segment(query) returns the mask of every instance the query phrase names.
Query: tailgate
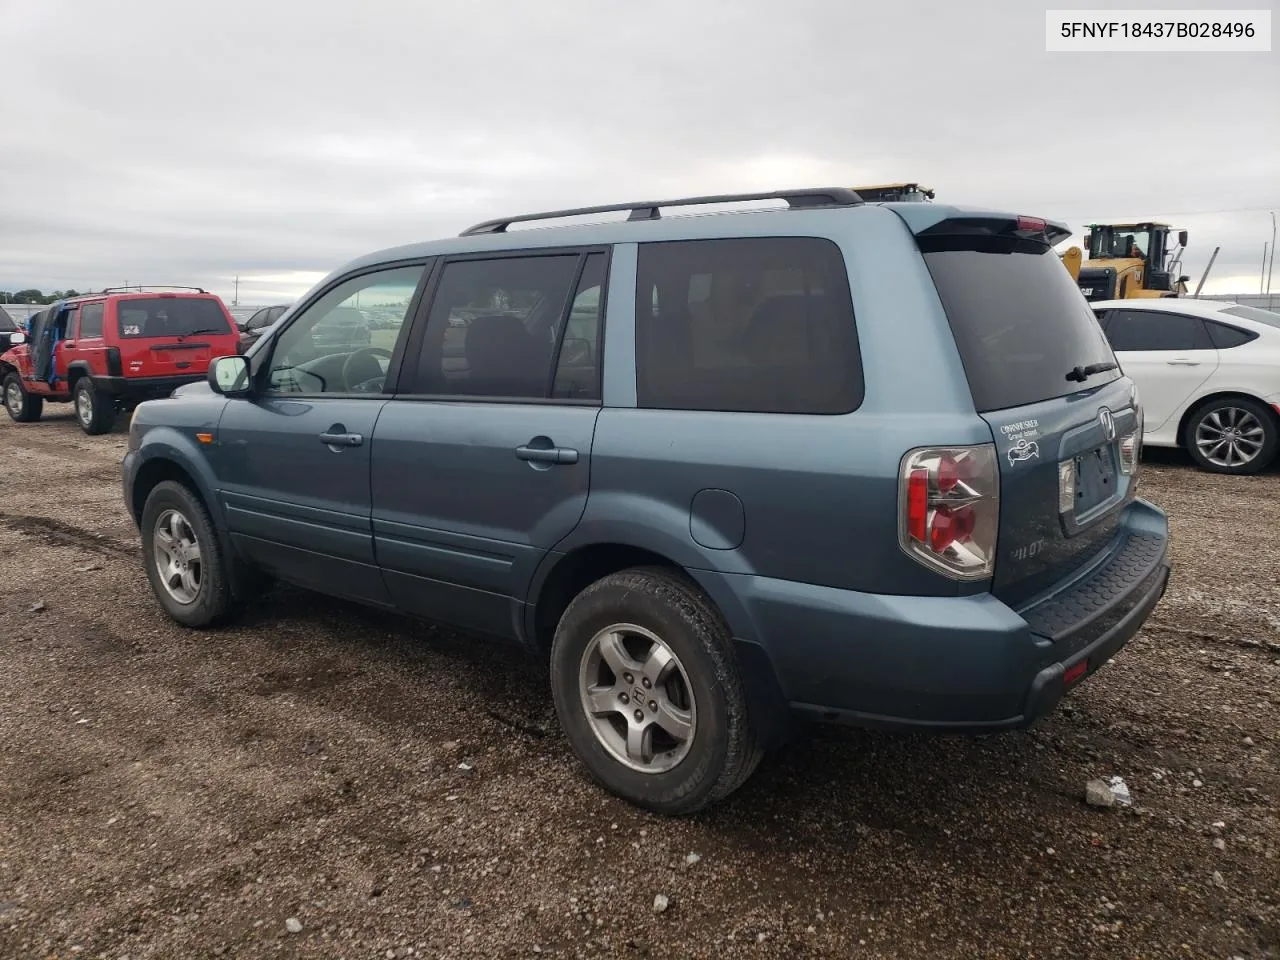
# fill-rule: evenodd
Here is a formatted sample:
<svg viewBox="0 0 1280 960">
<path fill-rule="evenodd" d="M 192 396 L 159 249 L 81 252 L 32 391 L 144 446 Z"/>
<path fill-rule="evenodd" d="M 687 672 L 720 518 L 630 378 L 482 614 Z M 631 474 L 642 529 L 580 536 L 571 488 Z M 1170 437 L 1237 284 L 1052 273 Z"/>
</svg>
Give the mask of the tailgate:
<svg viewBox="0 0 1280 960">
<path fill-rule="evenodd" d="M 990 214 L 970 218 L 961 213 L 918 230 L 917 239 L 951 327 L 977 411 L 991 427 L 999 463 L 999 519 L 992 593 L 1014 607 L 1099 559 L 1114 536 L 1122 506 L 1134 496 L 1141 417 L 1131 383 L 1121 375 L 1113 353 L 1087 301 L 1051 247 L 1050 237 L 1065 237 L 1066 229 L 1031 218 Z"/>
<path fill-rule="evenodd" d="M 220 302 L 214 298 L 174 295 L 122 298 L 117 304 L 117 323 L 122 366 L 126 375 L 137 377 L 166 376 L 204 373 L 213 357 L 236 353 L 239 336 Z"/>
</svg>

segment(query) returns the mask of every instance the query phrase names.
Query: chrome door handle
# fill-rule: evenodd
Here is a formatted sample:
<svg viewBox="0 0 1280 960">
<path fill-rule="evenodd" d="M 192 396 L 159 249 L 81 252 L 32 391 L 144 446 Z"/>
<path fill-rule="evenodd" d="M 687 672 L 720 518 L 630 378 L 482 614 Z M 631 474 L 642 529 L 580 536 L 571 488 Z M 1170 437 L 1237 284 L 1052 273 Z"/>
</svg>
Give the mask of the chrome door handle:
<svg viewBox="0 0 1280 960">
<path fill-rule="evenodd" d="M 574 464 L 578 462 L 579 454 L 577 449 L 553 447 L 547 448 L 522 445 L 515 449 L 515 454 L 518 459 L 531 462 L 555 464 Z"/>
<path fill-rule="evenodd" d="M 356 447 L 362 445 L 363 441 L 363 436 L 359 434 L 349 433 L 331 433 L 327 432 L 319 434 L 319 440 L 324 444 L 329 446 Z"/>
<path fill-rule="evenodd" d="M 1167 365 L 1184 366 L 1198 366 L 1200 362 L 1185 358 L 1179 358 L 1167 361 Z"/>
</svg>

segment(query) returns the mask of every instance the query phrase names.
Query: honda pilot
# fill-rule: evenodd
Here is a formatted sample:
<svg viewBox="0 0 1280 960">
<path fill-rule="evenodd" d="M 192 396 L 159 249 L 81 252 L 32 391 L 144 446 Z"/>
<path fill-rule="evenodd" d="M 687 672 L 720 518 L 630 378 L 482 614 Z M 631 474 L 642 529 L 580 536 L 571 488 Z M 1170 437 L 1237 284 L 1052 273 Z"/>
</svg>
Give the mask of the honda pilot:
<svg viewBox="0 0 1280 960">
<path fill-rule="evenodd" d="M 1164 593 L 1169 574 L 1166 515 L 1138 496 L 1143 409 L 1083 297 L 1052 248 L 1069 230 L 1046 219 L 937 204 L 863 202 L 854 191 L 838 188 L 610 205 L 488 220 L 457 237 L 370 254 L 330 274 L 246 353 L 216 358 L 206 381 L 136 409 L 123 468 L 123 496 L 142 535 L 145 571 L 158 603 L 175 621 L 200 630 L 233 616 L 270 578 L 523 645 L 547 662 L 555 708 L 572 750 L 602 787 L 652 811 L 683 815 L 722 800 L 749 778 L 763 751 L 785 741 L 796 718 L 911 730 L 986 732 L 1030 727 L 1136 634 Z M 360 302 L 400 319 L 367 345 L 316 334 Z M 680 217 L 680 208 L 768 200 L 778 207 Z M 614 222 L 555 222 L 613 213 Z"/>
</svg>

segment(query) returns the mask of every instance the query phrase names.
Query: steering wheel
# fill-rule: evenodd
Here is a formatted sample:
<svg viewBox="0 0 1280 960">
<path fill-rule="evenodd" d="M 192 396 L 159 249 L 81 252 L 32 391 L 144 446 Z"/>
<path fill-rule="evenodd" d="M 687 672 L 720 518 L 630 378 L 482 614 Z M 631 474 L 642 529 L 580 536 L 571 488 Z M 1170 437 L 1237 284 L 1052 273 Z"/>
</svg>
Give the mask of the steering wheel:
<svg viewBox="0 0 1280 960">
<path fill-rule="evenodd" d="M 348 355 L 342 366 L 342 380 L 347 389 L 353 392 L 367 392 L 363 390 L 355 390 L 356 385 L 362 388 L 373 381 L 385 378 L 386 370 L 374 359 L 379 356 L 386 358 L 389 367 L 391 353 L 383 348 L 370 346 L 359 348 Z M 373 370 L 370 375 L 367 369 L 358 371 L 362 376 L 353 382 L 352 373 L 357 370 L 357 359 Z"/>
</svg>

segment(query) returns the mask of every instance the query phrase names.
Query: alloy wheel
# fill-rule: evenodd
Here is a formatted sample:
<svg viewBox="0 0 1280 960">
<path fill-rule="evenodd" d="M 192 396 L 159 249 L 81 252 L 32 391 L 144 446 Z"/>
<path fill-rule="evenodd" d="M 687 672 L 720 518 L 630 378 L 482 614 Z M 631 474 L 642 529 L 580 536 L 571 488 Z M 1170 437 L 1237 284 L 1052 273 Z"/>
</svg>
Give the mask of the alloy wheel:
<svg viewBox="0 0 1280 960">
<path fill-rule="evenodd" d="M 616 760 L 633 770 L 653 774 L 666 772 L 681 762 L 690 751 L 696 730 L 697 712 L 688 675 L 673 649 L 653 632 L 634 624 L 620 623 L 603 628 L 589 641 L 583 654 L 579 674 L 580 699 L 591 729 L 600 743 Z"/>
<path fill-rule="evenodd" d="M 203 568 L 200 544 L 190 521 L 177 509 L 167 509 L 157 518 L 154 529 L 154 560 L 161 584 L 169 595 L 180 604 L 188 605 L 194 602 L 199 595 L 203 579 Z"/>
<path fill-rule="evenodd" d="M 1236 469 L 1252 462 L 1262 451 L 1265 441 L 1265 429 L 1253 413 L 1242 408 L 1227 406 L 1216 408 L 1200 420 L 1196 428 L 1195 443 L 1202 456 L 1213 465 L 1230 469 Z"/>
</svg>

